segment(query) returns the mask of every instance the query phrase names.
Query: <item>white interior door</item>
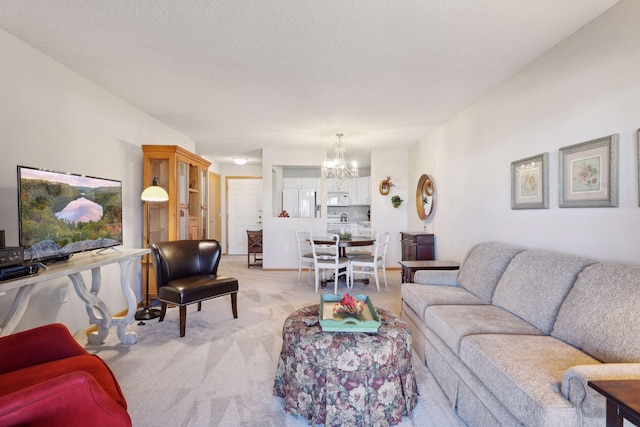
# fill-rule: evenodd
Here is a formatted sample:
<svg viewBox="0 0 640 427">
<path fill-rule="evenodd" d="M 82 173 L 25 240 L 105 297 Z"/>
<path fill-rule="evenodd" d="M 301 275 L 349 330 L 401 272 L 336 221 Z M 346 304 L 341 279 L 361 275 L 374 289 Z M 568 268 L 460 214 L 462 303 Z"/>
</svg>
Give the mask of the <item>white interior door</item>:
<svg viewBox="0 0 640 427">
<path fill-rule="evenodd" d="M 260 228 L 259 219 L 262 209 L 262 179 L 228 178 L 228 201 L 227 205 L 228 221 L 228 248 L 227 253 L 231 255 L 238 254 L 247 254 L 247 229 L 255 230 Z"/>
</svg>

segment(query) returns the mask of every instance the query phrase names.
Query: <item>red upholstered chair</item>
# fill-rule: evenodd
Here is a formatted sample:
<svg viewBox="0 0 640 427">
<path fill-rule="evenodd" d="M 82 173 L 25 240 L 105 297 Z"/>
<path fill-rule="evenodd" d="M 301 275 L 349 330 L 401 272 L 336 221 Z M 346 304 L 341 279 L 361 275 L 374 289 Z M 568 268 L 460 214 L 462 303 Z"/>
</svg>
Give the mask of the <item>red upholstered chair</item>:
<svg viewBox="0 0 640 427">
<path fill-rule="evenodd" d="M 90 354 L 76 342 L 64 325 L 51 324 L 0 338 L 0 426 L 110 426 L 131 426 L 131 420 L 127 412 L 127 403 L 118 383 L 108 366 L 97 356 Z"/>
</svg>

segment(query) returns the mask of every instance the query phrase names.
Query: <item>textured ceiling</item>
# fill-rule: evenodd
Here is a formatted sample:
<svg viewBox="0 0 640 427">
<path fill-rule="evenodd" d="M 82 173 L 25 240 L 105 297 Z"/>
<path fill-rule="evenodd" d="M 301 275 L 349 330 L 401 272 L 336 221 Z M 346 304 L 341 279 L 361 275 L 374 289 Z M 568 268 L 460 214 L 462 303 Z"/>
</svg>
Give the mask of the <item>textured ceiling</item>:
<svg viewBox="0 0 640 427">
<path fill-rule="evenodd" d="M 167 0 L 2 0 L 0 7 L 0 27 L 82 75 L 196 141 L 198 153 L 221 163 L 229 162 L 232 156 L 249 156 L 252 163 L 260 163 L 260 149 L 268 147 L 325 147 L 331 153 L 337 131 L 344 133 L 348 161 L 367 152 L 372 147 L 410 147 L 443 122 L 612 6 L 617 0 Z"/>
</svg>

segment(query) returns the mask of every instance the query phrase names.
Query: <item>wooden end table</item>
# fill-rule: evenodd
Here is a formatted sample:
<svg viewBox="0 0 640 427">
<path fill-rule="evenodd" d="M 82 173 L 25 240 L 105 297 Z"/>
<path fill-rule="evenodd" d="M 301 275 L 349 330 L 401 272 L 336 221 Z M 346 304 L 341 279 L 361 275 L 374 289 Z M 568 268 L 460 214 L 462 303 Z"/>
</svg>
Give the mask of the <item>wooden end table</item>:
<svg viewBox="0 0 640 427">
<path fill-rule="evenodd" d="M 592 388 L 597 391 L 607 399 L 606 412 L 606 427 L 622 427 L 624 417 L 635 425 L 640 426 L 640 380 L 597 380 L 595 381 L 588 381 L 588 385 Z"/>
<path fill-rule="evenodd" d="M 402 267 L 402 283 L 408 283 L 412 282 L 416 271 L 423 270 L 456 270 L 460 268 L 460 263 L 454 261 L 426 260 L 421 261 L 399 261 L 399 263 Z"/>
</svg>

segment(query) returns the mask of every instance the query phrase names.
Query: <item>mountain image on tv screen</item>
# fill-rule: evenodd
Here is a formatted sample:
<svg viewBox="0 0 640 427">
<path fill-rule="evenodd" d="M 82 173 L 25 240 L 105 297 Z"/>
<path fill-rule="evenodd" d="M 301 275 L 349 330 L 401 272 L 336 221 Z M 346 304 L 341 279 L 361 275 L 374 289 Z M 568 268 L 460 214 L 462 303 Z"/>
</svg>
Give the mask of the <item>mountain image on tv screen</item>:
<svg viewBox="0 0 640 427">
<path fill-rule="evenodd" d="M 120 181 L 78 175 L 18 166 L 19 184 L 20 236 L 20 244 L 25 248 L 25 260 L 47 260 L 67 257 L 73 253 L 120 245 L 122 241 L 122 185 Z"/>
</svg>

